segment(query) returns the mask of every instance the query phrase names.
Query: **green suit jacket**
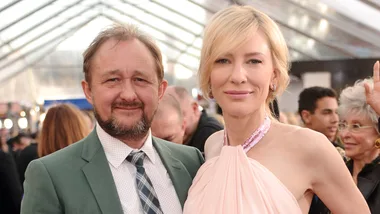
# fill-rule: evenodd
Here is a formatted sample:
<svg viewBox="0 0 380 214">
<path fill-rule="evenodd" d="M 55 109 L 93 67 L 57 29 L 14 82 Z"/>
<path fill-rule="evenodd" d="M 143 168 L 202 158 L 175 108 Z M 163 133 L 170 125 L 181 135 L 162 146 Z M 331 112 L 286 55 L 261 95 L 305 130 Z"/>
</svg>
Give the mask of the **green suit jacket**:
<svg viewBox="0 0 380 214">
<path fill-rule="evenodd" d="M 21 214 L 40 214 L 38 213 L 55 214 L 61 213 L 70 214 L 123 214 L 123 212 L 111 171 L 102 146 L 95 130 L 84 139 L 52 154 L 31 162 L 28 167 L 25 174 L 24 190 L 25 190 L 21 208 Z M 153 144 L 167 170 L 173 184 L 182 207 L 187 197 L 188 190 L 198 169 L 204 161 L 202 155 L 196 148 L 175 144 L 153 137 Z"/>
</svg>

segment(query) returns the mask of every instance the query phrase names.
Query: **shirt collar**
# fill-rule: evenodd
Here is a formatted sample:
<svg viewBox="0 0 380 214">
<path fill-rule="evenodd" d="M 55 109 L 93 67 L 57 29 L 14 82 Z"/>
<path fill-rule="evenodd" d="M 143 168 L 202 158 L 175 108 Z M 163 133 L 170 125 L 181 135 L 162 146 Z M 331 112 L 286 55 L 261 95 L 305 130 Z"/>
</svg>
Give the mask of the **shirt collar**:
<svg viewBox="0 0 380 214">
<path fill-rule="evenodd" d="M 98 123 L 96 123 L 96 131 L 101 143 L 108 161 L 110 163 L 116 168 L 120 166 L 126 158 L 131 152 L 143 151 L 147 156 L 150 161 L 155 165 L 155 152 L 152 141 L 152 135 L 150 129 L 148 132 L 148 136 L 143 145 L 140 149 L 134 149 L 130 147 L 126 144 L 118 139 L 110 135 L 102 129 Z"/>
</svg>

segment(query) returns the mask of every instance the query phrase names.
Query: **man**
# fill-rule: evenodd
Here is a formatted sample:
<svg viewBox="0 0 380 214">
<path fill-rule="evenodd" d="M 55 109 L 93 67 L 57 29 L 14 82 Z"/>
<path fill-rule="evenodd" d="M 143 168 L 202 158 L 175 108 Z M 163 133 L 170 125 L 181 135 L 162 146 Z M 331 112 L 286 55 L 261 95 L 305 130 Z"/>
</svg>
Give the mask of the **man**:
<svg viewBox="0 0 380 214">
<path fill-rule="evenodd" d="M 183 115 L 185 119 L 185 123 L 186 125 L 184 138 L 183 143 L 184 144 L 198 148 L 202 153 L 204 150 L 204 146 L 205 142 L 209 136 L 218 131 L 223 129 L 223 127 L 215 118 L 208 116 L 205 111 L 199 111 L 199 107 L 197 102 L 193 99 L 189 93 L 184 87 L 178 86 L 169 86 L 166 93 L 173 95 L 177 100 L 179 100 Z"/>
<path fill-rule="evenodd" d="M 30 145 L 32 141 L 32 138 L 28 135 L 24 133 L 20 133 L 15 137 L 13 139 L 13 148 L 12 148 L 15 153 L 17 153 L 17 157 L 18 156 L 20 152 Z"/>
<path fill-rule="evenodd" d="M 17 170 L 16 165 L 12 156 L 12 155 L 1 150 L 0 151 L 0 213 L 9 214 L 20 214 L 20 205 L 22 196 L 22 192 L 21 185 L 18 178 Z"/>
<path fill-rule="evenodd" d="M 339 119 L 337 112 L 338 106 L 337 97 L 336 93 L 333 89 L 322 87 L 317 86 L 304 89 L 300 94 L 298 102 L 299 106 L 298 111 L 306 127 L 321 133 L 325 135 L 335 146 L 339 145 L 335 143 L 338 125 Z"/>
<path fill-rule="evenodd" d="M 33 136 L 27 136 L 30 137 L 30 145 L 24 148 L 20 153 L 17 159 L 16 160 L 18 170 L 21 184 L 23 184 L 25 177 L 24 177 L 27 167 L 32 160 L 38 159 L 38 145 L 36 140 L 36 134 L 38 133 L 35 133 L 31 135 Z"/>
<path fill-rule="evenodd" d="M 153 120 L 151 128 L 153 136 L 172 142 L 179 144 L 182 144 L 185 130 L 185 123 L 179 103 L 176 98 L 169 94 L 165 93 L 163 97 L 160 101 L 156 114 Z"/>
<path fill-rule="evenodd" d="M 24 187 L 25 193 L 21 209 L 23 214 L 30 213 L 68 213 L 95 214 L 158 213 L 173 214 L 182 213 L 182 207 L 187 196 L 187 192 L 198 169 L 203 162 L 201 153 L 193 148 L 168 142 L 151 136 L 150 126 L 160 99 L 164 93 L 168 83 L 163 78 L 162 56 L 158 48 L 150 38 L 133 26 L 115 26 L 101 32 L 84 53 L 84 62 L 83 66 L 85 77 L 82 86 L 87 99 L 94 106 L 94 112 L 97 123 L 96 128 L 84 139 L 50 155 L 34 161 L 29 165 L 26 173 Z"/>
</svg>

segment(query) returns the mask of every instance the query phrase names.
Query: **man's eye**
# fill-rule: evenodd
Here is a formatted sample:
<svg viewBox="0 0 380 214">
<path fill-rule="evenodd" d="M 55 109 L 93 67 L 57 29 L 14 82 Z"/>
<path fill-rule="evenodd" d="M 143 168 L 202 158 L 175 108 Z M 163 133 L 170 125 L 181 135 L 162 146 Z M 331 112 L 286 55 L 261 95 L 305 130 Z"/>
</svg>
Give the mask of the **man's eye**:
<svg viewBox="0 0 380 214">
<path fill-rule="evenodd" d="M 108 78 L 106 82 L 115 82 L 119 80 L 118 78 L 110 78 L 109 80 Z"/>
<path fill-rule="evenodd" d="M 136 81 L 140 82 L 144 82 L 146 80 L 142 78 L 135 78 Z"/>
</svg>

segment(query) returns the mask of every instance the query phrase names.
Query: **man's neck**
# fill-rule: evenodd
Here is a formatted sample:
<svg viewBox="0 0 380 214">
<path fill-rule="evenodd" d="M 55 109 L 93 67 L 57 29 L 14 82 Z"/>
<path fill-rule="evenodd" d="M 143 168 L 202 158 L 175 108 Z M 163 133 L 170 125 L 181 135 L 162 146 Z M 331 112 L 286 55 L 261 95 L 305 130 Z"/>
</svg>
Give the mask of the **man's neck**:
<svg viewBox="0 0 380 214">
<path fill-rule="evenodd" d="M 203 112 L 198 112 L 200 113 L 195 116 L 195 120 L 193 124 L 192 125 L 190 130 L 191 130 L 190 134 L 184 139 L 184 144 L 187 145 L 189 144 L 192 138 L 197 130 L 200 120 L 202 113 Z"/>
<path fill-rule="evenodd" d="M 116 139 L 118 139 L 130 147 L 134 149 L 139 149 L 143 146 L 146 141 L 148 136 L 149 136 L 149 133 L 147 133 L 143 138 L 139 139 L 127 139 L 119 137 Z"/>
</svg>

